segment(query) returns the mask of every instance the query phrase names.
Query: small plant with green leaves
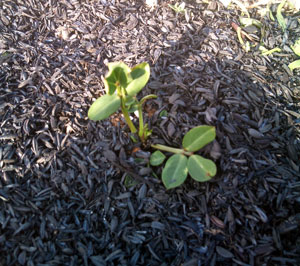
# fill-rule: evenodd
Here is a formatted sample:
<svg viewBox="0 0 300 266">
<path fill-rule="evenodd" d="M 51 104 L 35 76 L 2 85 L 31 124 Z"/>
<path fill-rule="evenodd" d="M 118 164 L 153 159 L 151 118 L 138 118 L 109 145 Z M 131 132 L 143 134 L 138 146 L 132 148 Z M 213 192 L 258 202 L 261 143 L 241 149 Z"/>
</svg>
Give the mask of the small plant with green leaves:
<svg viewBox="0 0 300 266">
<path fill-rule="evenodd" d="M 129 113 L 138 111 L 139 123 L 138 135 L 143 144 L 151 134 L 151 130 L 149 130 L 147 124 L 144 124 L 142 110 L 142 106 L 146 100 L 158 97 L 152 94 L 144 97 L 139 101 L 136 96 L 148 82 L 150 75 L 150 66 L 146 63 L 142 63 L 131 68 L 122 62 L 108 63 L 109 71 L 103 80 L 105 85 L 106 94 L 98 98 L 91 106 L 88 112 L 88 117 L 92 120 L 96 121 L 106 119 L 114 113 L 120 108 L 130 129 L 133 134 L 137 133 L 137 130 L 130 118 Z M 150 164 L 154 166 L 160 165 L 164 161 L 166 157 L 160 150 L 175 153 L 167 161 L 162 173 L 162 181 L 166 188 L 169 189 L 179 186 L 184 182 L 188 174 L 196 181 L 201 182 L 210 180 L 216 173 L 216 166 L 213 161 L 206 159 L 194 153 L 214 140 L 216 136 L 215 127 L 202 125 L 192 129 L 183 137 L 182 149 L 174 148 L 159 144 L 154 144 L 150 146 L 158 150 L 150 156 Z M 165 111 L 161 116 L 166 116 L 167 112 Z"/>
<path fill-rule="evenodd" d="M 183 149 L 169 147 L 161 144 L 154 144 L 150 146 L 158 150 L 150 156 L 150 164 L 153 166 L 157 166 L 163 163 L 166 157 L 160 150 L 168 152 L 175 153 L 167 161 L 162 171 L 162 180 L 165 187 L 169 189 L 177 187 L 183 184 L 189 174 L 193 179 L 199 182 L 204 182 L 209 180 L 216 175 L 217 168 L 214 162 L 194 153 L 196 152 L 214 140 L 216 136 L 215 127 L 211 126 L 203 125 L 192 129 L 185 134 L 182 144 Z"/>
<path fill-rule="evenodd" d="M 300 39 L 297 39 L 294 45 L 291 46 L 292 49 L 295 54 L 299 57 L 300 55 Z M 297 68 L 300 68 L 300 59 L 296 60 L 290 63 L 288 67 L 289 67 L 291 71 L 292 71 Z"/>
<path fill-rule="evenodd" d="M 117 111 L 120 108 L 129 127 L 133 135 L 138 132 L 130 117 L 129 113 L 138 111 L 139 125 L 138 135 L 143 144 L 151 134 L 151 130 L 148 129 L 148 125 L 144 123 L 143 118 L 142 107 L 146 100 L 156 98 L 157 96 L 152 94 L 144 97 L 139 101 L 135 96 L 144 88 L 148 81 L 150 76 L 150 68 L 148 63 L 142 63 L 131 68 L 122 62 L 114 62 L 112 63 L 108 63 L 108 68 L 109 70 L 103 81 L 105 86 L 106 94 L 98 98 L 90 107 L 88 113 L 88 117 L 92 120 L 97 121 L 102 120 L 107 118 Z M 132 136 L 133 140 L 134 136 Z"/>
<path fill-rule="evenodd" d="M 168 4 L 170 5 L 168 6 L 176 12 L 174 13 L 185 13 L 186 11 L 185 7 L 185 3 L 183 1 L 181 4 L 175 3 L 175 5 Z"/>
</svg>

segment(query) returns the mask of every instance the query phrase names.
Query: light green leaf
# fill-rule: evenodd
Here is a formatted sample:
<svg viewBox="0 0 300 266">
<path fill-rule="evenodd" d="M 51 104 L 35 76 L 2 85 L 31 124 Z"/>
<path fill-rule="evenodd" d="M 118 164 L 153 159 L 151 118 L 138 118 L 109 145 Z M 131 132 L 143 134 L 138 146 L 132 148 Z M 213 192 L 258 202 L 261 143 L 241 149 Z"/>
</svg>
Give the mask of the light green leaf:
<svg viewBox="0 0 300 266">
<path fill-rule="evenodd" d="M 199 182 L 204 182 L 210 180 L 214 175 L 215 177 L 216 173 L 217 169 L 215 164 L 212 160 L 206 159 L 198 155 L 193 155 L 189 157 L 188 162 L 188 171 L 191 177 L 195 180 Z"/>
<path fill-rule="evenodd" d="M 126 91 L 129 96 L 135 96 L 147 83 L 149 79 L 150 75 L 150 68 L 149 64 L 144 62 L 132 68 L 132 70 L 129 74 L 128 86 L 126 87 Z"/>
<path fill-rule="evenodd" d="M 216 135 L 215 127 L 211 126 L 204 125 L 193 128 L 188 132 L 187 132 L 183 139 L 183 148 L 188 151 L 192 152 L 196 151 L 200 149 L 215 139 Z"/>
<path fill-rule="evenodd" d="M 130 113 L 134 113 L 134 112 L 138 111 L 138 103 L 135 103 L 127 107 L 128 108 L 128 112 Z"/>
<path fill-rule="evenodd" d="M 249 18 L 240 17 L 240 21 L 243 26 L 245 27 L 253 25 L 254 26 L 258 28 L 261 28 L 262 27 L 262 23 L 259 21 L 255 19 Z"/>
<path fill-rule="evenodd" d="M 292 49 L 296 55 L 300 56 L 300 39 L 298 39 L 293 46 L 291 46 Z"/>
<path fill-rule="evenodd" d="M 129 113 L 132 113 L 138 110 L 138 102 L 136 98 L 134 97 L 127 97 L 126 100 L 125 105 Z"/>
<path fill-rule="evenodd" d="M 276 17 L 280 26 L 281 26 L 282 30 L 285 31 L 286 29 L 286 23 L 284 17 L 282 15 L 281 11 L 286 1 L 287 0 L 283 0 L 278 6 L 277 10 Z"/>
<path fill-rule="evenodd" d="M 115 94 L 111 95 L 107 94 L 103 96 L 102 96 L 95 101 L 91 106 L 89 109 L 88 114 L 89 119 L 96 121 L 105 119 L 107 118 L 112 114 L 117 111 L 121 104 L 121 101 L 119 97 Z"/>
<path fill-rule="evenodd" d="M 161 151 L 158 150 L 156 151 L 155 152 L 151 154 L 150 159 L 150 164 L 153 166 L 157 166 L 161 164 L 162 164 L 166 157 Z"/>
<path fill-rule="evenodd" d="M 175 3 L 175 5 L 168 4 L 171 9 L 172 9 L 177 13 L 185 12 L 185 4 L 183 1 L 181 4 Z"/>
<path fill-rule="evenodd" d="M 168 112 L 166 110 L 162 110 L 159 115 L 161 118 L 166 118 L 168 116 Z"/>
<path fill-rule="evenodd" d="M 300 60 L 297 60 L 293 62 L 288 65 L 288 66 L 290 69 L 292 71 L 297 68 L 300 68 Z"/>
<path fill-rule="evenodd" d="M 108 63 L 108 67 L 109 71 L 105 77 L 104 81 L 106 92 L 110 95 L 114 93 L 118 85 L 120 85 L 124 88 L 126 87 L 128 83 L 127 76 L 130 72 L 131 70 L 125 63 L 121 62 L 111 62 L 113 63 Z"/>
<path fill-rule="evenodd" d="M 237 29 L 238 40 L 239 38 L 240 44 L 241 44 L 243 49 L 247 52 L 251 51 L 250 50 L 250 44 L 247 40 L 246 43 L 244 42 L 242 36 L 241 29 L 239 26 Z"/>
<path fill-rule="evenodd" d="M 265 55 L 269 55 L 275 52 L 281 52 L 281 49 L 277 47 L 273 49 L 269 50 L 264 47 L 265 46 L 260 46 L 259 49 L 261 52 L 261 54 L 267 56 Z"/>
<path fill-rule="evenodd" d="M 175 154 L 170 157 L 167 161 L 165 166 L 162 172 L 162 179 L 164 186 L 168 189 L 174 188 L 179 186 L 184 183 L 187 177 L 188 172 L 187 165 L 187 157 L 181 154 Z"/>
</svg>

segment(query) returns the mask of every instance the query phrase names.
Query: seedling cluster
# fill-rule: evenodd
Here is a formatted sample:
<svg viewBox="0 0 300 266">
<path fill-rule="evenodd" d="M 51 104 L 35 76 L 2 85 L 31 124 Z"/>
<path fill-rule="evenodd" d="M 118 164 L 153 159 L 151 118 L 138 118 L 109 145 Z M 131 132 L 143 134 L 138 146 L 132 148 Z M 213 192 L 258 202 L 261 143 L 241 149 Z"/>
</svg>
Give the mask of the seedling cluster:
<svg viewBox="0 0 300 266">
<path fill-rule="evenodd" d="M 137 141 L 134 135 L 138 132 L 138 137 L 143 144 L 152 132 L 144 122 L 143 119 L 142 107 L 145 101 L 149 99 L 157 98 L 157 96 L 152 94 L 144 97 L 139 101 L 136 96 L 148 82 L 150 75 L 150 68 L 148 63 L 142 63 L 131 68 L 122 62 L 108 63 L 109 70 L 103 81 L 104 81 L 106 94 L 98 98 L 91 106 L 88 112 L 88 117 L 92 120 L 98 121 L 108 118 L 120 108 L 132 134 L 132 140 Z M 183 149 L 174 148 L 159 144 L 154 144 L 150 146 L 158 150 L 151 155 L 150 164 L 153 166 L 161 165 L 166 157 L 160 150 L 168 152 L 175 153 L 167 161 L 162 172 L 162 179 L 163 183 L 167 189 L 175 188 L 183 183 L 189 173 L 194 180 L 201 182 L 207 181 L 216 175 L 216 166 L 213 161 L 206 159 L 194 153 L 215 139 L 216 135 L 214 127 L 204 125 L 193 128 L 184 136 L 182 144 Z M 130 118 L 130 113 L 138 111 L 139 125 L 138 131 Z"/>
<path fill-rule="evenodd" d="M 233 29 L 237 32 L 237 36 L 240 43 L 243 49 L 248 53 L 252 48 L 257 47 L 262 56 L 268 56 L 275 53 L 279 53 L 283 50 L 279 47 L 275 47 L 272 49 L 267 49 L 264 43 L 265 43 L 264 39 L 266 35 L 266 29 L 268 26 L 265 22 L 263 23 L 256 19 L 251 18 L 249 13 L 246 7 L 242 2 L 238 1 L 232 1 L 237 4 L 242 11 L 245 17 L 240 17 L 239 26 L 236 22 L 232 22 Z M 263 16 L 267 15 L 270 20 L 274 21 L 276 20 L 284 34 L 288 33 L 288 25 L 285 18 L 282 13 L 282 11 L 285 7 L 285 11 L 298 12 L 299 8 L 298 0 L 290 1 L 292 0 L 281 0 L 280 4 L 276 7 L 276 15 L 274 16 L 269 5 L 273 4 L 271 0 L 267 2 L 267 6 L 265 9 L 261 8 L 259 13 Z M 291 47 L 295 55 L 300 56 L 300 40 L 299 37 Z M 288 68 L 292 71 L 295 69 L 300 68 L 300 60 L 298 59 L 288 64 Z M 254 34 L 250 33 L 260 32 L 260 37 Z M 257 6 L 262 5 L 257 2 Z M 252 7 L 256 6 L 254 3 Z"/>
</svg>

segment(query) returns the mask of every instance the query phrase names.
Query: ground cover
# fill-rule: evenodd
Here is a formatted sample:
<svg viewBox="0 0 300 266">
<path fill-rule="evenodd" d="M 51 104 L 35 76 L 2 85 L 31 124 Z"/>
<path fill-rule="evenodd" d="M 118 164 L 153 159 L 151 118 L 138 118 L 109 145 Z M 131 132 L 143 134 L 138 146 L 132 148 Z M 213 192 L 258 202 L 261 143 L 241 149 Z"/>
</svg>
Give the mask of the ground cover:
<svg viewBox="0 0 300 266">
<path fill-rule="evenodd" d="M 299 265 L 300 184 L 299 179 L 300 134 L 299 129 L 300 116 L 299 111 L 300 85 L 299 68 L 291 69 L 288 65 L 300 58 L 294 51 L 299 35 L 299 13 L 283 5 L 281 12 L 285 26 L 277 20 L 279 2 L 270 5 L 271 13 L 261 16 L 263 5 L 246 7 L 246 11 L 237 3 L 226 7 L 218 1 L 185 1 L 184 10 L 173 10 L 177 1 L 162 1 L 152 9 L 140 1 L 117 0 L 113 1 L 66 1 L 50 0 L 14 1 L 2 0 L 0 4 L 0 233 L 0 265 L 264 265 Z M 157 98 L 145 102 L 145 121 L 152 130 L 150 142 L 143 146 L 132 142 L 129 129 L 120 113 L 100 122 L 88 120 L 88 110 L 94 100 L 105 93 L 102 78 L 107 72 L 107 62 L 123 61 L 131 67 L 142 62 L 148 62 L 151 70 L 150 80 L 139 97 L 155 93 Z M 200 150 L 199 154 L 214 161 L 217 166 L 217 175 L 210 182 L 198 183 L 189 177 L 181 187 L 166 190 L 160 178 L 162 167 L 150 167 L 151 144 L 162 144 L 180 148 L 184 135 L 192 128 L 203 124 L 216 127 L 216 140 Z M 259 21 L 262 26 L 242 25 L 241 16 Z M 139 121 L 133 116 L 134 124 Z"/>
</svg>

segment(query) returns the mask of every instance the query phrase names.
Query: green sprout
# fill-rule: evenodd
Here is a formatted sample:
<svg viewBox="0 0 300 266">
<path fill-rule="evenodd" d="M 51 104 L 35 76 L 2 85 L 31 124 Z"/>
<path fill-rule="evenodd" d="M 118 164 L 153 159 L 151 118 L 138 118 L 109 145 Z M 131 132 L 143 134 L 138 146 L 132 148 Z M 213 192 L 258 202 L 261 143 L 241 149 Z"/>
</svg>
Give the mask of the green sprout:
<svg viewBox="0 0 300 266">
<path fill-rule="evenodd" d="M 294 53 L 298 56 L 300 56 L 300 39 L 297 39 L 294 45 L 292 46 L 291 47 Z M 292 71 L 297 68 L 300 68 L 300 61 L 298 58 L 298 60 L 291 62 L 288 66 L 290 69 Z"/>
<path fill-rule="evenodd" d="M 175 3 L 175 5 L 168 4 L 170 5 L 168 6 L 176 12 L 174 13 L 182 13 L 186 12 L 185 8 L 185 4 L 183 1 L 181 4 Z"/>
<path fill-rule="evenodd" d="M 260 50 L 262 55 L 266 56 L 276 52 L 281 52 L 281 49 L 277 47 L 273 48 L 274 49 L 269 50 L 263 46 L 260 46 L 259 49 Z"/>
<path fill-rule="evenodd" d="M 183 139 L 182 145 L 183 149 L 169 147 L 161 144 L 154 144 L 150 147 L 157 149 L 150 157 L 150 164 L 153 166 L 157 166 L 163 163 L 166 157 L 160 150 L 168 152 L 175 153 L 167 161 L 162 172 L 162 180 L 165 187 L 169 189 L 177 187 L 183 184 L 189 174 L 193 179 L 199 182 L 204 182 L 209 180 L 216 175 L 217 169 L 216 165 L 212 160 L 206 159 L 201 156 L 194 153 L 202 148 L 214 140 L 216 136 L 215 127 L 211 126 L 203 125 L 194 128 L 187 132 Z"/>
<path fill-rule="evenodd" d="M 296 55 L 300 56 L 300 38 L 296 40 L 295 44 L 291 46 L 291 47 L 293 51 Z"/>
<path fill-rule="evenodd" d="M 281 26 L 282 30 L 285 31 L 287 26 L 284 18 L 282 15 L 281 11 L 286 2 L 286 0 L 283 0 L 279 5 L 277 8 L 276 17 L 280 26 Z"/>
<path fill-rule="evenodd" d="M 300 60 L 295 60 L 297 61 L 294 61 L 288 65 L 289 69 L 292 71 L 297 68 L 300 68 Z"/>
<path fill-rule="evenodd" d="M 120 108 L 129 127 L 132 133 L 134 134 L 138 131 L 130 118 L 129 113 L 132 112 L 138 111 L 139 121 L 139 128 L 138 135 L 143 144 L 151 134 L 152 131 L 148 129 L 147 124 L 144 124 L 142 110 L 142 105 L 149 99 L 157 98 L 157 96 L 152 94 L 146 96 L 139 101 L 137 100 L 136 95 L 144 88 L 148 81 L 150 76 L 150 68 L 148 63 L 142 63 L 131 68 L 122 62 L 115 62 L 107 64 L 109 70 L 103 81 L 105 85 L 106 94 L 98 98 L 90 107 L 88 113 L 88 117 L 92 120 L 97 121 L 102 120 L 107 118 L 117 111 Z"/>
</svg>

